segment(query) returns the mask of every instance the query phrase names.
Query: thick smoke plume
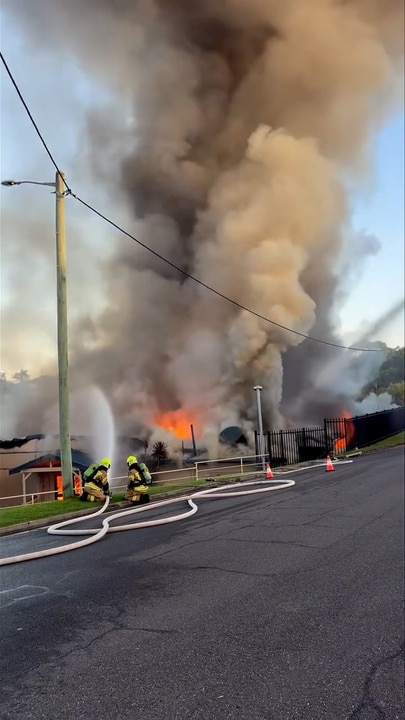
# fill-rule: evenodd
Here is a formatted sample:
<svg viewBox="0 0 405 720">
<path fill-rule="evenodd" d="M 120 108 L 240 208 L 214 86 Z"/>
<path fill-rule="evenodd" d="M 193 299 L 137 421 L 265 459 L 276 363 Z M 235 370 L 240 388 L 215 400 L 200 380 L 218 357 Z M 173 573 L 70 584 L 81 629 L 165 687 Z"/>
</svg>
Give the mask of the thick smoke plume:
<svg viewBox="0 0 405 720">
<path fill-rule="evenodd" d="M 172 0 L 36 0 L 6 0 L 5 7 L 25 24 L 32 42 L 50 45 L 78 59 L 84 72 L 111 88 L 116 106 L 92 112 L 88 119 L 88 144 L 95 176 L 114 192 L 125 193 L 134 218 L 132 232 L 164 256 L 237 302 L 291 329 L 333 341 L 336 305 L 343 289 L 336 269 L 350 236 L 353 254 L 357 259 L 357 242 L 350 228 L 351 208 L 345 182 L 362 181 L 370 171 L 369 151 L 374 137 L 396 97 L 395 79 L 402 55 L 403 4 L 398 0 Z M 267 425 L 282 425 L 283 398 L 291 406 L 291 396 L 310 395 L 319 368 L 343 351 L 323 347 L 263 321 L 217 297 L 130 242 L 121 244 L 108 268 L 108 308 L 95 324 L 84 317 L 75 330 L 74 376 L 105 388 L 122 429 L 158 425 L 164 413 L 182 412 L 200 431 L 235 422 L 248 426 L 252 418 L 252 385 L 263 384 Z M 374 240 L 368 249 L 363 236 L 358 244 L 363 254 L 375 251 Z"/>
</svg>

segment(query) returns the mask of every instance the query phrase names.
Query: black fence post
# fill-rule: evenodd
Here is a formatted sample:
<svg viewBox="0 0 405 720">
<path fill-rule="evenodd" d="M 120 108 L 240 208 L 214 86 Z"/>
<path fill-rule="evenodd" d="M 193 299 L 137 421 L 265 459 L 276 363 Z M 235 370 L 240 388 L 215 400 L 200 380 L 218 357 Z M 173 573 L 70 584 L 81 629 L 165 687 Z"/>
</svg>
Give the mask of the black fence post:
<svg viewBox="0 0 405 720">
<path fill-rule="evenodd" d="M 326 457 L 329 453 L 329 447 L 328 428 L 328 420 L 326 419 L 324 419 L 324 431 L 325 451 L 325 455 Z"/>
<path fill-rule="evenodd" d="M 285 456 L 284 445 L 283 432 L 284 431 L 280 430 L 280 447 L 281 457 L 284 465 L 286 460 Z"/>
<path fill-rule="evenodd" d="M 269 430 L 267 433 L 267 446 L 269 461 L 271 465 L 272 463 L 272 453 L 271 434 Z"/>
</svg>

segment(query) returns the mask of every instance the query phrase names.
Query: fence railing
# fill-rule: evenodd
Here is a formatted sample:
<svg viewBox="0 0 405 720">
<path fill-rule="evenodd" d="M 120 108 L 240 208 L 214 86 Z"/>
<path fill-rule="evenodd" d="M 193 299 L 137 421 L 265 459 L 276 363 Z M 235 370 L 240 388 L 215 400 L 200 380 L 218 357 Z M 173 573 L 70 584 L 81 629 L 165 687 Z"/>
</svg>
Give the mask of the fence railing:
<svg viewBox="0 0 405 720">
<path fill-rule="evenodd" d="M 267 433 L 267 450 L 272 464 L 280 466 L 321 459 L 326 457 L 328 450 L 325 440 L 325 428 L 320 426 L 310 428 L 294 429 L 276 432 L 271 432 Z"/>
<path fill-rule="evenodd" d="M 405 430 L 405 407 L 402 406 L 386 411 L 355 417 L 346 422 L 353 422 L 353 443 L 360 448 L 396 434 Z"/>
<path fill-rule="evenodd" d="M 251 475 L 255 475 L 265 470 L 265 465 L 268 460 L 267 456 L 262 457 L 258 454 L 255 455 L 223 458 L 212 460 L 203 460 L 195 462 L 195 480 L 207 480 L 214 476 L 226 478 L 239 477 Z"/>
<path fill-rule="evenodd" d="M 49 501 L 57 500 L 57 490 L 49 490 L 51 491 L 37 492 L 27 492 L 24 494 L 15 495 L 11 496 L 0 497 L 0 509 L 22 506 L 20 505 L 35 504 L 42 501 L 37 499 L 42 496 L 50 496 Z M 22 502 L 18 503 L 10 503 L 9 501 L 17 499 L 22 499 Z"/>
<path fill-rule="evenodd" d="M 262 472 L 268 459 L 256 456 L 247 456 L 198 461 L 192 466 L 170 470 L 163 470 L 153 474 L 153 484 L 158 486 L 208 480 L 213 477 L 234 478 L 251 476 Z M 23 494 L 4 497 L 0 497 L 0 508 L 14 507 L 46 501 L 44 496 L 48 496 L 49 501 L 57 500 L 57 490 L 51 490 L 44 492 L 27 492 Z M 127 484 L 127 476 L 117 476 L 109 479 L 110 488 L 113 492 L 126 490 Z M 20 500 L 20 502 L 11 502 L 14 500 Z"/>
<path fill-rule="evenodd" d="M 175 484 L 207 480 L 213 477 L 234 478 L 256 475 L 264 470 L 267 461 L 272 468 L 324 459 L 327 455 L 338 456 L 357 448 L 372 444 L 405 430 L 405 407 L 400 407 L 367 415 L 349 418 L 325 419 L 322 426 L 266 432 L 265 437 L 265 455 L 261 456 L 258 449 L 258 437 L 256 432 L 256 455 L 235 456 L 210 460 L 199 460 L 186 468 L 164 469 L 153 473 L 154 484 Z M 57 500 L 57 489 L 42 492 L 26 492 L 22 494 L 5 497 L 0 497 L 0 508 L 30 503 L 40 502 L 45 495 Z M 112 490 L 125 490 L 127 483 L 127 476 L 119 476 L 109 479 Z M 19 499 L 23 502 L 10 504 L 10 501 Z"/>
<path fill-rule="evenodd" d="M 182 469 L 181 467 L 167 470 L 160 470 L 152 473 L 153 481 L 154 484 L 169 484 L 175 480 L 177 482 L 185 482 L 196 479 L 195 465 L 191 465 Z M 116 484 L 117 481 L 122 481 L 122 485 L 126 487 L 127 481 L 127 475 L 123 476 L 117 476 L 109 479 L 110 485 L 115 489 L 122 487 Z"/>
<path fill-rule="evenodd" d="M 334 443 L 329 437 L 330 433 L 326 425 L 314 427 L 273 431 L 265 433 L 265 446 L 266 456 L 269 460 L 271 466 L 278 467 L 323 459 L 329 454 L 336 454 Z M 255 438 L 256 450 L 258 450 L 258 438 L 256 433 Z"/>
</svg>

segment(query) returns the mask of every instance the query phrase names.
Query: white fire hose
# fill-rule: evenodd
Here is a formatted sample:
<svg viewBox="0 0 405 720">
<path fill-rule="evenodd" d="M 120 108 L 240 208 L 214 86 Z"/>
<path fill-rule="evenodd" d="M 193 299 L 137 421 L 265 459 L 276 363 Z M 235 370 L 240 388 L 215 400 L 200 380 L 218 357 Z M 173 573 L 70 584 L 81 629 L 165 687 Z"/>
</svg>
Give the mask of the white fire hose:
<svg viewBox="0 0 405 720">
<path fill-rule="evenodd" d="M 94 513 L 58 523 L 48 527 L 47 532 L 52 535 L 79 536 L 85 535 L 89 537 L 65 545 L 20 555 L 3 558 L 0 558 L 0 566 L 8 565 L 51 556 L 78 549 L 99 541 L 109 532 L 117 532 L 164 525 L 182 520 L 195 515 L 198 511 L 198 505 L 193 501 L 197 498 L 214 499 L 223 498 L 221 499 L 265 493 L 276 490 L 286 489 L 295 485 L 295 481 L 286 479 L 276 484 L 271 480 L 256 480 L 238 483 L 238 488 L 261 484 L 259 488 L 240 491 L 222 492 L 223 487 L 211 488 L 192 494 L 147 504 L 137 507 L 107 515 L 102 521 L 102 527 L 98 529 L 63 529 L 73 524 L 77 524 L 101 515 L 107 510 L 111 498 L 107 498 L 103 506 Z M 126 524 L 110 527 L 111 522 L 118 519 L 167 506 L 186 500 L 191 509 L 172 516 L 135 523 Z M 280 473 L 280 476 L 325 466 L 324 462 L 322 465 L 308 466 Z M 339 464 L 346 464 L 354 462 L 350 461 L 339 461 Z"/>
</svg>

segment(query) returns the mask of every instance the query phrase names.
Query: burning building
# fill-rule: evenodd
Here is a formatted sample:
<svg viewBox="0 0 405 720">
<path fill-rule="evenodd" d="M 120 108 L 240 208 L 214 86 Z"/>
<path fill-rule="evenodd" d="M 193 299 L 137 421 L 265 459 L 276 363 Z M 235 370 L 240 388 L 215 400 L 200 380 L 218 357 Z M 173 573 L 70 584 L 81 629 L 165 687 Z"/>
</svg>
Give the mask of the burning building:
<svg viewBox="0 0 405 720">
<path fill-rule="evenodd" d="M 18 21 L 32 50 L 73 57 L 88 81 L 109 91 L 110 103 L 89 108 L 81 144 L 96 183 L 107 192 L 105 211 L 154 251 L 154 255 L 129 240 L 117 242 L 109 258 L 101 258 L 104 306 L 95 318 L 80 307 L 71 336 L 72 385 L 80 389 L 94 382 L 108 397 L 121 433 L 181 440 L 192 422 L 207 444 L 217 443 L 220 429 L 234 424 L 251 433 L 254 421 L 252 386 L 263 384 L 263 410 L 267 427 L 286 427 L 291 419 L 305 423 L 312 407 L 320 367 L 332 364 L 341 350 L 305 340 L 306 335 L 336 342 L 335 317 L 345 288 L 345 254 L 349 247 L 357 272 L 362 258 L 378 250 L 376 239 L 352 231 L 349 186 L 362 184 L 373 138 L 393 107 L 396 91 L 395 80 L 403 55 L 403 4 L 394 0 L 313 0 L 230 0 L 226 2 L 179 0 L 35 0 L 3 0 L 3 10 Z M 342 392 L 340 371 L 328 385 L 331 407 Z M 43 77 L 42 82 L 58 87 L 58 75 Z"/>
</svg>

